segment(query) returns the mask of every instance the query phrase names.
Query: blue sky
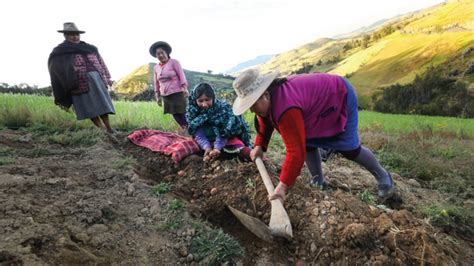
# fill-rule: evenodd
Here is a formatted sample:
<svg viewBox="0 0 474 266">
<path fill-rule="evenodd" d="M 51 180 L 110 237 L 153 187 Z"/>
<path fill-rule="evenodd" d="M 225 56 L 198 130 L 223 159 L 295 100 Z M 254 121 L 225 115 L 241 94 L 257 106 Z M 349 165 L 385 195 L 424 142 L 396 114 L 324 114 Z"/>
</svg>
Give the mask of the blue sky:
<svg viewBox="0 0 474 266">
<path fill-rule="evenodd" d="M 170 43 L 173 48 L 172 57 L 178 59 L 184 68 L 189 70 L 222 72 L 237 64 L 263 54 L 277 54 L 322 37 L 329 37 L 348 32 L 386 18 L 429 7 L 444 2 L 444 0 L 296 0 L 289 1 L 277 0 L 167 0 L 125 0 L 106 1 L 94 0 L 71 1 L 67 0 L 0 0 L 0 34 L 1 38 L 0 61 L 0 81 L 12 84 L 27 83 L 33 85 L 46 86 L 50 84 L 46 64 L 47 58 L 52 48 L 64 40 L 63 36 L 56 31 L 62 28 L 63 22 L 73 21 L 82 30 L 87 32 L 80 37 L 83 41 L 96 45 L 108 66 L 114 80 L 118 80 L 139 66 L 157 60 L 148 55 L 148 48 L 155 41 L 164 40 Z"/>
</svg>

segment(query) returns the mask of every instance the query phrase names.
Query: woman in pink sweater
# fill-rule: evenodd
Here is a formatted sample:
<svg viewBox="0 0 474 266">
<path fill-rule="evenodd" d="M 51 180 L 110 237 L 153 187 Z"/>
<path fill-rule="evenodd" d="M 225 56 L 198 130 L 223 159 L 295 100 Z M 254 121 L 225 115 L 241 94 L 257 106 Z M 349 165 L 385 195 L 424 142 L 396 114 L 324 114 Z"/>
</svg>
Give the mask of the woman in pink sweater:
<svg viewBox="0 0 474 266">
<path fill-rule="evenodd" d="M 172 114 L 175 120 L 183 130 L 187 128 L 187 122 L 185 116 L 187 104 L 188 91 L 187 90 L 188 84 L 183 70 L 178 60 L 170 58 L 170 54 L 172 50 L 171 46 L 166 42 L 162 41 L 158 41 L 151 45 L 149 51 L 152 56 L 158 58 L 159 64 L 155 65 L 154 72 L 154 78 L 155 94 L 156 100 L 159 106 L 164 105 L 164 113 Z"/>
</svg>

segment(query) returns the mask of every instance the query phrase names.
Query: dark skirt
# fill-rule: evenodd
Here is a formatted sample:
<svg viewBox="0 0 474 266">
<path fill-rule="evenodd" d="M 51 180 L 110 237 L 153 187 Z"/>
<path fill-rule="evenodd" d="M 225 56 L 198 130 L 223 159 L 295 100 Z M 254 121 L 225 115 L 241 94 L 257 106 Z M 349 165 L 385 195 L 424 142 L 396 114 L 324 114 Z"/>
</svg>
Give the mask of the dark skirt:
<svg viewBox="0 0 474 266">
<path fill-rule="evenodd" d="M 115 114 L 114 106 L 113 106 L 111 98 L 108 92 L 107 87 L 104 82 L 101 78 L 98 72 L 95 71 L 87 73 L 89 91 L 78 95 L 72 95 L 73 106 L 78 120 L 88 119 L 97 117 L 102 115 L 109 114 Z"/>
<path fill-rule="evenodd" d="M 166 96 L 162 96 L 163 99 L 164 111 L 165 114 L 182 114 L 186 113 L 187 99 L 184 95 L 184 93 L 182 92 L 177 92 L 179 93 L 174 93 Z"/>
</svg>

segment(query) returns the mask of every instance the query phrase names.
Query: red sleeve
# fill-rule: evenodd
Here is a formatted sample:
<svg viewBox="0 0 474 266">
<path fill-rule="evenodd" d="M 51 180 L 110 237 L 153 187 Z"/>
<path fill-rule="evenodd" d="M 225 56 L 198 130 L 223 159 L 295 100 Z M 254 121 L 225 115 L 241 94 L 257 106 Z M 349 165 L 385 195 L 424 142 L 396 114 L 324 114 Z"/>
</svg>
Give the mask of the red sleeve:
<svg viewBox="0 0 474 266">
<path fill-rule="evenodd" d="M 301 110 L 296 108 L 291 108 L 284 113 L 281 117 L 278 126 L 279 131 L 286 148 L 286 155 L 280 176 L 280 181 L 290 187 L 295 183 L 297 177 L 299 176 L 305 160 L 306 155 L 305 130 L 303 116 Z"/>
<path fill-rule="evenodd" d="M 263 149 L 263 151 L 267 151 L 268 145 L 270 141 L 272 134 L 274 130 L 270 123 L 266 123 L 264 122 L 262 117 L 256 115 L 258 126 L 257 134 L 256 136 L 255 145 L 253 146 L 261 146 Z"/>
</svg>

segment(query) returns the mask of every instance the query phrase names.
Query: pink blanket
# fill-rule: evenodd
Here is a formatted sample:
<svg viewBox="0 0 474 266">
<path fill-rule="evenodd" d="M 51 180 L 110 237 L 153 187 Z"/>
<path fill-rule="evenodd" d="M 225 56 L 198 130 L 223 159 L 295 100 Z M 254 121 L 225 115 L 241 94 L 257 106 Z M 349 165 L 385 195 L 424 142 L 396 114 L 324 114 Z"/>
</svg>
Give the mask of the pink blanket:
<svg viewBox="0 0 474 266">
<path fill-rule="evenodd" d="M 147 148 L 153 151 L 162 153 L 168 156 L 170 156 L 175 163 L 179 163 L 183 159 L 189 155 L 198 152 L 200 149 L 198 145 L 192 138 L 188 137 L 184 137 L 173 133 L 154 130 L 141 129 L 134 132 L 127 137 L 131 142 L 139 146 Z"/>
</svg>

